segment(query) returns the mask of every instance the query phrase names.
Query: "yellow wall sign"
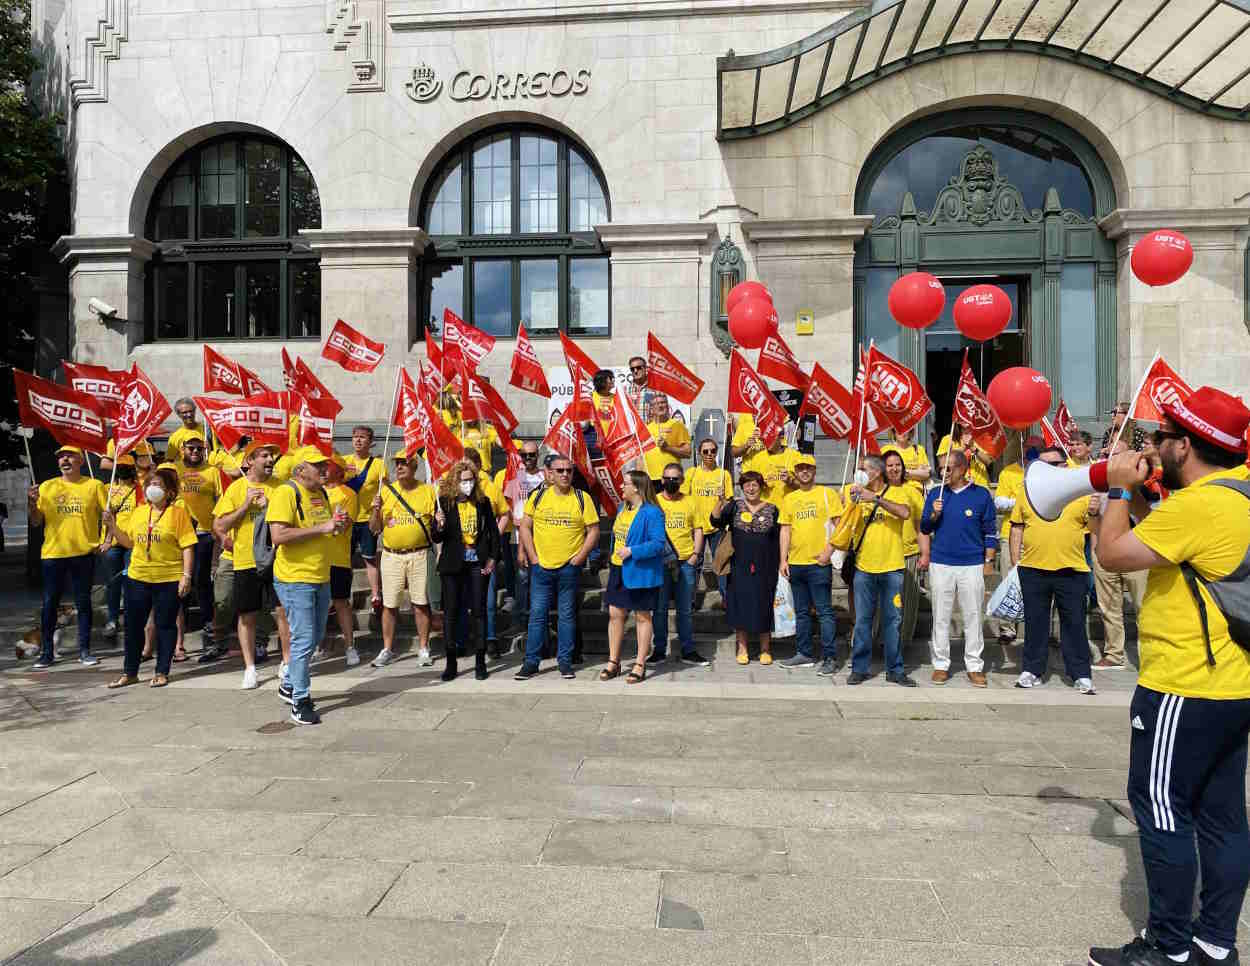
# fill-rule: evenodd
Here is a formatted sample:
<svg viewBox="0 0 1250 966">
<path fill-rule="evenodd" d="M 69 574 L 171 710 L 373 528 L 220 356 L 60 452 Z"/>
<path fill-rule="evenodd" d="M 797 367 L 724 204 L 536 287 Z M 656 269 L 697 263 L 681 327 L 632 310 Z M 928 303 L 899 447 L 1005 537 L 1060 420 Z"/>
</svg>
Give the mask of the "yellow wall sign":
<svg viewBox="0 0 1250 966">
<path fill-rule="evenodd" d="M 813 310 L 807 309 L 799 309 L 796 315 L 796 335 L 814 335 L 814 314 Z"/>
</svg>

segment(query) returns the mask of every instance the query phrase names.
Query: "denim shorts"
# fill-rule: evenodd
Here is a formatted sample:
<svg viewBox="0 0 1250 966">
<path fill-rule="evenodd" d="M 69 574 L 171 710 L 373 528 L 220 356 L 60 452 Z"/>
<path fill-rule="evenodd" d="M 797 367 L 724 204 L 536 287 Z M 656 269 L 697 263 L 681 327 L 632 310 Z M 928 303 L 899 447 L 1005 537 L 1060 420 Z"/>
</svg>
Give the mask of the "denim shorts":
<svg viewBox="0 0 1250 966">
<path fill-rule="evenodd" d="M 372 561 L 377 558 L 378 550 L 378 537 L 371 531 L 367 522 L 355 522 L 352 528 L 352 551 L 359 554 L 363 559 Z"/>
</svg>

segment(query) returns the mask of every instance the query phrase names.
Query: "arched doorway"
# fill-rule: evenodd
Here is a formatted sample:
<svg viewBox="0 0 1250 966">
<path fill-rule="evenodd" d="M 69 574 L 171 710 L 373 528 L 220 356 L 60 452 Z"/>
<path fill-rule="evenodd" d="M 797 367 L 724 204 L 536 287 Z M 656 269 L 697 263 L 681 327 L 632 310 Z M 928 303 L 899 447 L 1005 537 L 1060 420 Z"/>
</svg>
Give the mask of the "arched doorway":
<svg viewBox="0 0 1250 966">
<path fill-rule="evenodd" d="M 857 186 L 855 211 L 877 217 L 871 230 L 856 248 L 854 286 L 855 338 L 866 345 L 870 339 L 918 372 L 934 400 L 937 432 L 946 432 L 964 347 L 984 386 L 1000 369 L 1025 363 L 1043 372 L 1078 420 L 1087 425 L 1102 419 L 1116 398 L 1116 262 L 1114 245 L 1104 237 L 1096 222 L 1116 207 L 1112 179 L 1097 152 L 1076 132 L 1051 118 L 1022 110 L 978 109 L 938 115 L 915 122 L 885 139 L 865 164 Z M 1009 330 L 982 346 L 964 339 L 954 327 L 950 306 L 964 287 L 983 282 L 998 284 L 1012 297 L 1014 313 Z M 889 314 L 885 298 L 898 276 L 918 269 L 941 277 L 947 289 L 947 309 L 930 329 L 919 332 L 898 327 Z"/>
</svg>

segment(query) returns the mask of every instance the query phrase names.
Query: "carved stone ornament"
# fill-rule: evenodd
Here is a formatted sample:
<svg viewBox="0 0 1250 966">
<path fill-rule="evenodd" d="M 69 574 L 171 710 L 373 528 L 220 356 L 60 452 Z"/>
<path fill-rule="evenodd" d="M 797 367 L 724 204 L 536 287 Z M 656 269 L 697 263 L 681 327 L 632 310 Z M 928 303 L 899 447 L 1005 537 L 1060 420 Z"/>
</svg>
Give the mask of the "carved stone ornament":
<svg viewBox="0 0 1250 966">
<path fill-rule="evenodd" d="M 423 63 L 417 67 L 413 69 L 412 79 L 405 84 L 405 88 L 409 97 L 418 102 L 426 102 L 435 99 L 442 90 L 443 82 L 437 76 L 433 68 Z"/>
<path fill-rule="evenodd" d="M 1007 176 L 1000 172 L 998 161 L 990 151 L 982 145 L 976 145 L 962 160 L 959 173 L 951 177 L 947 185 L 940 191 L 932 212 L 920 212 L 917 221 L 924 225 L 952 223 L 968 223 L 979 227 L 994 223 L 1039 223 L 1043 216 L 1039 209 L 1028 209 L 1018 188 L 1009 183 Z"/>
<path fill-rule="evenodd" d="M 727 329 L 727 318 L 722 301 L 722 281 L 727 275 L 735 284 L 743 278 L 744 263 L 741 251 L 728 235 L 720 241 L 712 260 L 711 267 L 711 295 L 709 309 L 711 317 L 711 333 L 715 346 L 728 360 L 735 344 Z"/>
</svg>

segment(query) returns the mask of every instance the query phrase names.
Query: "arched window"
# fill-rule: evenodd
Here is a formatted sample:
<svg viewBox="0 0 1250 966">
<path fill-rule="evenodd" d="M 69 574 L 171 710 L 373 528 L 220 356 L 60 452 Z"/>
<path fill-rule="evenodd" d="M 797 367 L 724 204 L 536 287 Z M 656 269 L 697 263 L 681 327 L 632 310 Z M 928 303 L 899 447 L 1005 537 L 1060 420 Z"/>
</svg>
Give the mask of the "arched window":
<svg viewBox="0 0 1250 966">
<path fill-rule="evenodd" d="M 148 340 L 310 339 L 320 337 L 320 290 L 319 257 L 297 238 L 300 229 L 321 227 L 318 189 L 306 165 L 290 148 L 272 138 L 233 135 L 205 142 L 186 153 L 168 172 L 157 189 L 147 217 L 147 237 L 158 245 L 150 267 L 146 317 Z"/>
<path fill-rule="evenodd" d="M 532 337 L 553 336 L 561 331 L 584 336 L 610 335 L 610 264 L 594 228 L 610 220 L 607 195 L 600 172 L 588 152 L 573 140 L 545 129 L 515 126 L 485 130 L 451 151 L 429 181 L 421 206 L 421 224 L 432 238 L 421 268 L 421 319 L 437 334 L 446 307 L 492 335 L 509 338 L 523 325 Z"/>
</svg>

